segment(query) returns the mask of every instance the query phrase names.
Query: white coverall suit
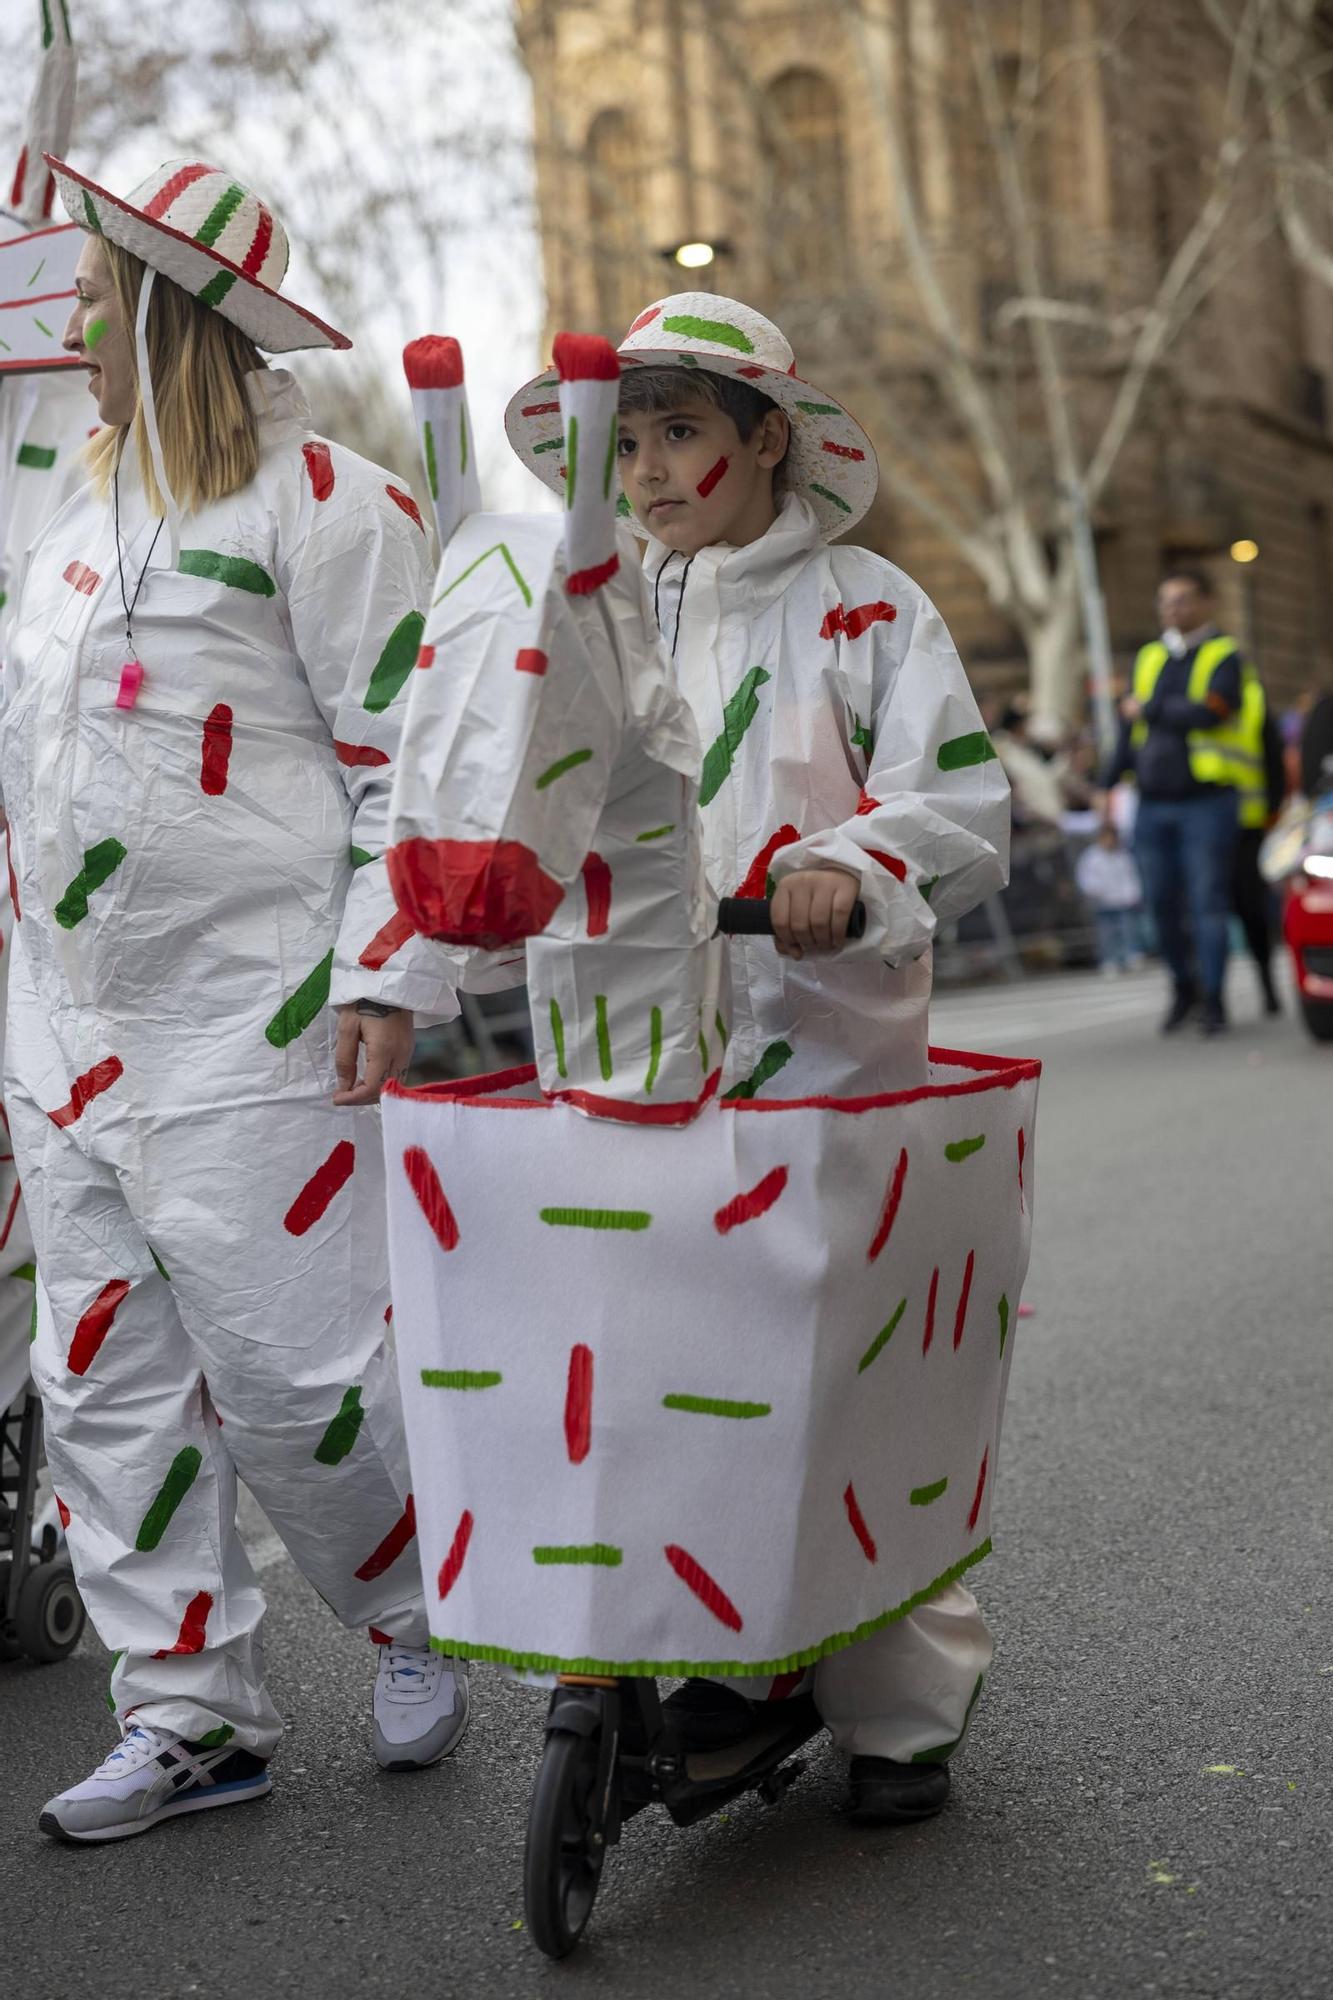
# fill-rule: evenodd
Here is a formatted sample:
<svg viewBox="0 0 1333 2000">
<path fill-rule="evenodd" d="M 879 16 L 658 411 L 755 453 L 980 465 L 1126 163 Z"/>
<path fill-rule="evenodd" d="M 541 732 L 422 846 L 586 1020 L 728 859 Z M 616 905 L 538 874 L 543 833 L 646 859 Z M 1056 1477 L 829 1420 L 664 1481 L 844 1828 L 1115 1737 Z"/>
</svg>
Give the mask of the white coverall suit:
<svg viewBox="0 0 1333 2000">
<path fill-rule="evenodd" d="M 310 435 L 306 402 L 286 372 L 258 371 L 249 382 L 261 423 L 259 472 L 247 488 L 184 519 L 179 569 L 169 569 L 164 530 L 134 615 L 135 649 L 147 676 L 133 708 L 115 706 L 126 651 L 111 504 L 85 487 L 55 518 L 28 558 L 9 646 L 0 763 L 20 909 L 11 978 L 6 1100 L 41 1273 L 33 1370 L 45 1404 L 48 1453 L 78 1582 L 100 1636 L 119 1653 L 111 1688 L 117 1718 L 270 1754 L 282 1728 L 264 1687 L 261 1592 L 234 1527 L 239 1472 L 309 1580 L 342 1619 L 414 1645 L 427 1642 L 397 1384 L 386 1328 L 388 1296 L 379 1111 L 333 1107 L 335 1006 L 375 998 L 439 1020 L 456 1011 L 448 953 L 409 933 L 395 910 L 382 857 L 390 774 L 432 569 L 413 502 L 378 467 Z M 132 595 L 155 534 L 130 452 L 120 474 L 126 595 Z"/>
<path fill-rule="evenodd" d="M 690 560 L 650 539 L 646 562 L 664 636 L 706 747 L 700 796 L 708 874 L 718 894 L 764 894 L 766 883 L 802 866 L 838 865 L 858 873 L 867 913 L 866 939 L 832 957 L 781 959 L 768 939 L 731 941 L 732 1028 L 721 1090 L 786 1099 L 822 1094 L 844 1097 L 905 1089 L 926 1083 L 931 940 L 939 922 L 960 915 L 1001 886 L 1007 875 L 1009 792 L 949 635 L 933 605 L 902 571 L 868 550 L 824 544 L 809 504 L 789 495 L 768 533 L 748 546 L 710 545 Z M 960 1740 L 991 1658 L 991 1639 L 972 1594 L 955 1582 L 925 1606 L 816 1665 L 814 1695 L 838 1746 L 849 1753 L 909 1761 L 920 1752 L 947 1755 Z M 789 1688 L 753 1678 L 736 1684 L 753 1696 Z"/>
</svg>

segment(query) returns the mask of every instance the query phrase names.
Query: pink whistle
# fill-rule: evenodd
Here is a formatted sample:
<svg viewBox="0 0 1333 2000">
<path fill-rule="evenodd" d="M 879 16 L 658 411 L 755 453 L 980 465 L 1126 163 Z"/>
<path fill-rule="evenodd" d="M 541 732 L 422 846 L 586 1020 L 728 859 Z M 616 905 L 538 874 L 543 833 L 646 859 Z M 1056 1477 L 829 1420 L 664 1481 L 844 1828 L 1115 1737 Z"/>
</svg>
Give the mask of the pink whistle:
<svg viewBox="0 0 1333 2000">
<path fill-rule="evenodd" d="M 118 692 L 115 703 L 116 708 L 128 710 L 134 708 L 144 680 L 144 670 L 140 662 L 136 659 L 126 662 L 122 667 Z"/>
</svg>

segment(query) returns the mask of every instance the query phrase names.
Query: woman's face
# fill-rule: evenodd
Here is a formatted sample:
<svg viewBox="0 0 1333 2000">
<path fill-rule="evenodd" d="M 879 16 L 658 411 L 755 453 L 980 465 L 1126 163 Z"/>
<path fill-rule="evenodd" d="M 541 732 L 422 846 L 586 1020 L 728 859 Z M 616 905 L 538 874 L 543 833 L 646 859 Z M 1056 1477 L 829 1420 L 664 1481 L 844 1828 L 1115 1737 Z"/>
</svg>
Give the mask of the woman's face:
<svg viewBox="0 0 1333 2000">
<path fill-rule="evenodd" d="M 97 237 L 87 236 L 76 269 L 76 300 L 61 342 L 66 351 L 76 355 L 90 369 L 90 387 L 103 425 L 128 425 L 134 419 L 137 403 L 137 385 L 133 357 L 133 328 L 126 324 L 112 281 L 108 260 Z"/>
</svg>

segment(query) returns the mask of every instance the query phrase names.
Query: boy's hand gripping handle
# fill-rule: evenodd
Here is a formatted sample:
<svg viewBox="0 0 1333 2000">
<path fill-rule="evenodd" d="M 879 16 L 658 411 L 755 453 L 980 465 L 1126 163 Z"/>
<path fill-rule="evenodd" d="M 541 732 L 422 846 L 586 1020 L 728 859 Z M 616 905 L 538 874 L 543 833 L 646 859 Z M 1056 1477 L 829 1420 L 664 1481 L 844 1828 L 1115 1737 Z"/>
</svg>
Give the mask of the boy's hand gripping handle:
<svg viewBox="0 0 1333 2000">
<path fill-rule="evenodd" d="M 717 932 L 728 935 L 772 936 L 771 908 L 768 899 L 751 897 L 731 897 L 719 899 Z M 856 941 L 864 936 L 866 927 L 866 907 L 859 898 L 854 905 L 848 920 L 846 937 Z"/>
</svg>

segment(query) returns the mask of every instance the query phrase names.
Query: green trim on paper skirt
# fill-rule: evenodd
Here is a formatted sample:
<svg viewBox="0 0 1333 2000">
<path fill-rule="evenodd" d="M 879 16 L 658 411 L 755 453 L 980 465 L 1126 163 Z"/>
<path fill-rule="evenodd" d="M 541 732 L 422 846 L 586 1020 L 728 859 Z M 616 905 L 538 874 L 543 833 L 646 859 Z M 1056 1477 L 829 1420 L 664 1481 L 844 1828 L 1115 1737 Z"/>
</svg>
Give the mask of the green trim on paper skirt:
<svg viewBox="0 0 1333 2000">
<path fill-rule="evenodd" d="M 783 1657 L 758 1661 L 732 1660 L 611 1661 L 589 1657 L 571 1658 L 477 1644 L 463 1638 L 431 1636 L 431 1649 L 471 1660 L 507 1665 L 529 1671 L 610 1675 L 626 1677 L 779 1675 L 801 1669 L 867 1638 L 928 1602 L 992 1552 L 990 1536 L 977 1548 L 901 1604 L 847 1632 L 836 1633 L 815 1645 Z"/>
</svg>

